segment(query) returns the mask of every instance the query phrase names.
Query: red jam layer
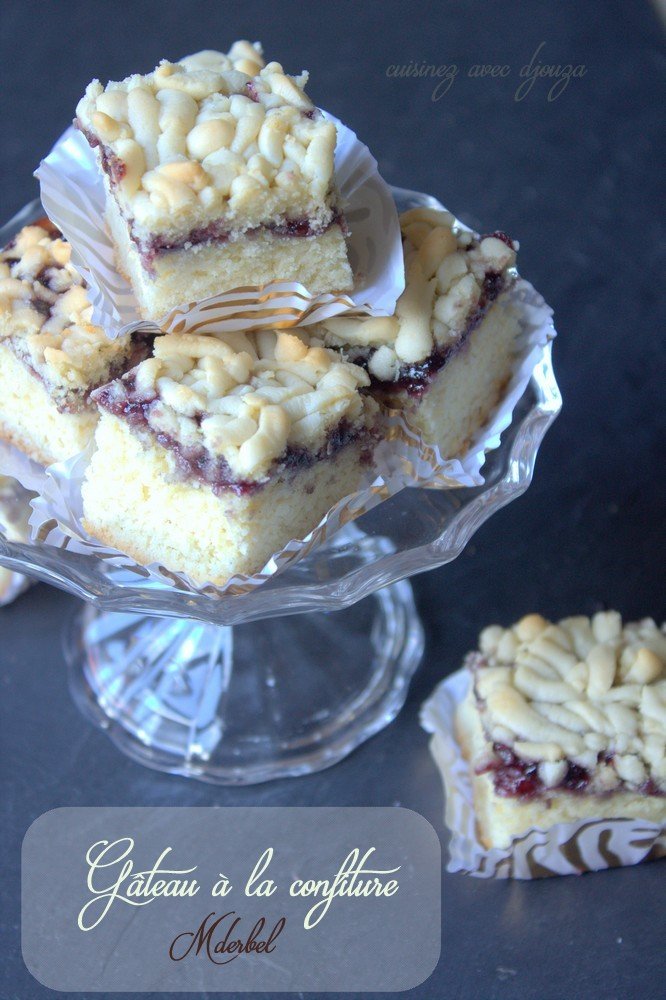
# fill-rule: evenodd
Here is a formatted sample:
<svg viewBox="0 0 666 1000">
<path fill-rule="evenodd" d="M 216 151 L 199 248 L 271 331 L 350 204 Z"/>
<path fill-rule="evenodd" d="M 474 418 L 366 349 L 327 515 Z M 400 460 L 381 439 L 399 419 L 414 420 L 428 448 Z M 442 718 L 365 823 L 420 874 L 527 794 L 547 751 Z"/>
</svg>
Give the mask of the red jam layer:
<svg viewBox="0 0 666 1000">
<path fill-rule="evenodd" d="M 522 799 L 532 799 L 542 795 L 546 787 L 538 776 L 538 763 L 521 760 L 506 744 L 493 743 L 494 759 L 484 767 L 477 769 L 476 774 L 492 772 L 493 782 L 496 793 L 503 797 L 518 797 Z M 584 792 L 590 781 L 590 773 L 572 762 L 568 762 L 568 768 L 564 778 L 556 789 L 571 792 Z"/>
<path fill-rule="evenodd" d="M 143 265 L 148 271 L 152 270 L 155 259 L 161 254 L 203 244 L 221 244 L 229 241 L 230 233 L 223 220 L 216 220 L 204 226 L 191 230 L 186 237 L 173 241 L 162 235 L 156 235 L 149 241 L 141 240 L 136 234 L 132 222 L 129 226 L 130 238 L 137 248 Z M 341 213 L 335 211 L 331 220 L 326 226 L 314 227 L 308 219 L 286 220 L 280 224 L 272 223 L 246 230 L 242 236 L 250 238 L 266 230 L 279 237 L 290 238 L 307 238 L 321 235 L 335 225 L 339 225 L 346 234 L 346 223 Z"/>
<path fill-rule="evenodd" d="M 162 253 L 204 244 L 224 243 L 230 240 L 230 232 L 224 220 L 216 220 L 204 226 L 194 228 L 185 236 L 176 240 L 157 234 L 147 241 L 137 237 L 133 220 L 128 218 L 129 237 L 136 246 L 144 268 L 151 274 L 156 257 Z M 280 223 L 268 223 L 245 231 L 242 236 L 251 237 L 267 230 L 280 238 L 309 238 L 321 235 L 335 225 L 339 225 L 346 237 L 348 232 L 344 215 L 338 209 L 334 209 L 330 220 L 325 226 L 313 226 L 310 220 L 304 218 L 284 220 Z M 116 186 L 125 174 L 126 168 L 124 163 L 88 129 L 84 128 L 77 119 L 73 123 L 82 133 L 91 147 L 99 149 L 102 168 L 109 178 L 112 187 Z M 257 101 L 256 94 L 248 89 L 248 95 Z M 315 110 L 302 113 L 308 117 L 313 117 Z"/>
<path fill-rule="evenodd" d="M 76 118 L 73 124 L 80 130 L 88 142 L 91 148 L 99 148 L 101 163 L 104 172 L 108 175 L 113 186 L 117 185 L 123 178 L 126 172 L 126 165 L 120 158 L 93 133 L 82 126 Z"/>
<path fill-rule="evenodd" d="M 496 794 L 502 797 L 530 800 L 543 796 L 546 791 L 554 792 L 583 793 L 587 791 L 591 781 L 591 775 L 589 771 L 571 761 L 567 761 L 567 770 L 563 779 L 557 786 L 547 788 L 538 776 L 538 763 L 526 761 L 517 756 L 509 747 L 501 743 L 493 743 L 494 759 L 485 766 L 476 769 L 476 774 L 491 773 Z M 640 794 L 653 796 L 664 794 L 650 778 L 639 789 Z M 597 759 L 599 764 L 610 764 L 613 758 L 612 754 L 601 752 Z"/>
<path fill-rule="evenodd" d="M 202 446 L 186 447 L 169 435 L 157 432 L 149 424 L 150 409 L 160 400 L 157 396 L 150 398 L 140 397 L 135 391 L 135 376 L 130 371 L 126 376 L 112 384 L 101 387 L 93 395 L 94 401 L 109 413 L 126 420 L 132 428 L 150 433 L 160 446 L 173 452 L 178 470 L 183 480 L 194 479 L 204 483 L 211 487 L 214 494 L 219 495 L 229 491 L 239 496 L 249 495 L 266 485 L 267 481 L 240 480 L 235 477 L 228 463 L 223 457 L 214 455 Z M 363 429 L 356 428 L 343 421 L 329 433 L 324 447 L 315 453 L 303 448 L 289 447 L 275 464 L 269 475 L 291 473 L 305 470 L 321 460 L 328 459 L 345 446 L 360 439 L 368 433 Z M 370 461 L 372 452 L 370 445 L 361 458 L 362 463 Z M 195 418 L 200 423 L 207 414 L 201 413 Z M 125 390 L 123 395 L 118 394 L 119 384 Z"/>
<path fill-rule="evenodd" d="M 91 395 L 111 380 L 118 379 L 129 369 L 134 367 L 142 361 L 151 356 L 154 335 L 135 331 L 131 336 L 129 352 L 111 365 L 103 381 L 88 386 L 83 389 L 68 389 L 65 401 L 54 404 L 60 413 L 76 413 L 92 408 Z M 8 338 L 3 342 L 25 366 L 33 377 L 43 384 L 49 393 L 49 384 L 42 374 L 33 367 L 30 356 L 25 350 L 21 338 Z"/>
<path fill-rule="evenodd" d="M 109 370 L 103 381 L 89 386 L 84 390 L 73 389 L 68 392 L 67 402 L 58 404 L 58 411 L 64 413 L 75 413 L 90 405 L 90 394 L 100 386 L 111 380 L 116 379 L 151 355 L 154 335 L 135 331 L 131 336 L 129 351 L 125 356 L 110 366 Z M 59 269 L 57 264 L 43 268 L 33 279 L 33 294 L 30 299 L 30 307 L 47 321 L 51 316 L 55 305 L 40 297 L 36 286 L 41 286 L 52 292 L 56 291 L 52 284 Z M 4 343 L 28 369 L 34 377 L 49 389 L 41 373 L 34 369 L 22 338 L 8 337 Z M 42 217 L 31 224 L 42 227 L 52 238 L 62 237 L 62 233 L 46 217 Z M 6 246 L 5 251 L 11 252 L 15 245 L 15 239 Z M 9 256 L 9 264 L 19 260 L 20 255 Z M 84 280 L 81 287 L 86 287 Z"/>
<path fill-rule="evenodd" d="M 479 301 L 468 319 L 467 325 L 456 341 L 441 348 L 437 348 L 424 361 L 417 364 L 406 365 L 401 368 L 396 379 L 390 382 L 383 381 L 371 376 L 372 383 L 386 392 L 407 392 L 410 396 L 418 398 L 427 390 L 436 374 L 463 349 L 467 340 L 476 327 L 480 324 L 490 306 L 514 281 L 513 275 L 490 271 L 485 274 Z M 495 232 L 490 235 L 501 240 L 513 250 L 514 246 L 510 238 L 502 232 Z M 362 364 L 361 359 L 354 359 L 357 363 Z"/>
</svg>

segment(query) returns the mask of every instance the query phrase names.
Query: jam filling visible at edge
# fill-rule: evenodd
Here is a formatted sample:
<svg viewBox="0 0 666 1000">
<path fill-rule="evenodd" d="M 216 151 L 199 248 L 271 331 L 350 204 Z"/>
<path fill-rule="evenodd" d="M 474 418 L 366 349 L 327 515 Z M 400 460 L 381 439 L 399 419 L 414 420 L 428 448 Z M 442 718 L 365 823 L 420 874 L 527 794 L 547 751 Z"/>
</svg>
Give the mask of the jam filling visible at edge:
<svg viewBox="0 0 666 1000">
<path fill-rule="evenodd" d="M 160 234 L 156 235 L 149 241 L 142 240 L 136 235 L 133 219 L 127 219 L 130 240 L 135 244 L 143 265 L 148 272 L 152 274 L 154 261 L 159 254 L 205 244 L 227 242 L 231 237 L 224 220 L 216 220 L 204 226 L 194 228 L 184 237 L 174 240 Z M 242 235 L 250 238 L 265 231 L 279 237 L 290 238 L 308 238 L 321 235 L 336 225 L 340 227 L 344 235 L 348 235 L 346 221 L 341 211 L 333 209 L 332 217 L 326 225 L 315 226 L 306 218 L 284 220 L 280 223 L 267 223 L 244 231 Z M 74 124 L 82 133 L 91 147 L 99 149 L 102 168 L 109 178 L 112 187 L 116 186 L 125 175 L 126 167 L 123 161 L 96 136 L 75 119 Z M 304 112 L 309 118 L 312 112 Z"/>
<path fill-rule="evenodd" d="M 64 402 L 53 402 L 59 412 L 65 414 L 75 414 L 87 409 L 94 409 L 94 405 L 91 401 L 91 394 L 110 382 L 122 376 L 125 372 L 151 356 L 154 335 L 138 331 L 131 334 L 129 351 L 119 359 L 113 362 L 102 380 L 82 388 L 69 389 Z M 47 392 L 49 392 L 49 383 L 42 373 L 34 367 L 29 356 L 20 349 L 22 342 L 20 338 L 6 338 L 4 343 L 37 381 L 43 384 Z"/>
<path fill-rule="evenodd" d="M 130 238 L 137 247 L 143 264 L 147 269 L 151 268 L 156 257 L 161 254 L 203 244 L 224 243 L 229 240 L 230 235 L 223 220 L 216 220 L 204 226 L 191 230 L 186 237 L 173 241 L 162 235 L 157 235 L 147 242 L 139 239 L 135 233 L 133 223 L 129 224 Z M 244 238 L 251 238 L 264 231 L 280 237 L 308 238 L 321 235 L 337 224 L 346 234 L 346 224 L 341 212 L 335 211 L 328 225 L 314 228 L 308 219 L 286 220 L 282 223 L 274 223 L 264 224 L 247 230 L 242 233 Z"/>
<path fill-rule="evenodd" d="M 96 403 L 108 412 L 126 420 L 133 429 L 150 433 L 160 446 L 174 453 L 178 472 L 183 479 L 194 479 L 211 487 L 214 494 L 219 496 L 228 490 L 239 496 L 249 495 L 267 485 L 267 481 L 241 480 L 236 478 L 224 457 L 212 455 L 204 446 L 185 447 L 171 436 L 153 429 L 148 418 L 150 408 L 158 397 L 147 399 L 132 398 L 135 377 L 130 373 L 122 379 L 128 395 L 122 399 L 112 399 L 112 386 L 104 386 L 97 390 L 94 398 Z M 329 458 L 343 447 L 371 434 L 363 428 L 356 428 L 343 421 L 329 432 L 326 443 L 317 453 L 301 448 L 289 447 L 269 471 L 269 475 L 303 471 L 323 459 Z M 361 463 L 370 463 L 372 456 L 371 440 L 361 456 Z M 205 415 L 199 416 L 199 423 Z"/>
<path fill-rule="evenodd" d="M 55 404 L 60 413 L 76 413 L 90 406 L 90 394 L 104 384 L 119 377 L 129 369 L 134 367 L 151 354 L 154 335 L 140 332 L 136 332 L 131 335 L 129 352 L 123 357 L 112 363 L 103 380 L 84 389 L 73 389 L 68 392 L 66 402 Z M 9 337 L 3 342 L 38 381 L 46 386 L 46 381 L 42 374 L 34 367 L 28 354 L 21 348 L 23 343 L 21 338 Z M 40 315 L 45 322 L 51 317 L 53 310 L 52 304 L 34 294 L 30 300 L 30 307 Z M 30 224 L 41 227 L 51 238 L 62 238 L 62 233 L 45 215 Z M 53 292 L 48 271 L 60 269 L 56 263 L 42 269 L 33 279 L 33 284 L 39 284 Z M 5 252 L 13 250 L 17 242 L 14 238 L 5 246 Z M 10 257 L 10 263 L 20 260 L 18 256 Z M 83 280 L 82 287 L 88 287 Z"/>
<path fill-rule="evenodd" d="M 546 788 L 538 775 L 538 763 L 521 760 L 507 745 L 493 742 L 494 759 L 486 765 L 476 769 L 476 774 L 492 773 L 495 792 L 502 797 L 514 797 L 524 799 L 532 799 L 541 796 Z M 590 772 L 572 762 L 567 762 L 567 772 L 556 789 L 571 792 L 584 792 L 590 783 Z"/>
<path fill-rule="evenodd" d="M 389 406 L 391 393 L 405 392 L 410 396 L 418 398 L 428 389 L 435 375 L 463 349 L 470 335 L 483 319 L 489 307 L 513 283 L 513 277 L 494 272 L 487 272 L 484 277 L 480 299 L 470 316 L 463 332 L 453 343 L 435 349 L 423 362 L 402 366 L 396 380 L 388 382 L 370 375 L 373 386 L 380 389 L 389 396 Z M 509 236 L 496 232 L 491 235 L 512 246 Z M 363 359 L 359 357 L 351 357 L 358 364 L 364 365 Z"/>
<path fill-rule="evenodd" d="M 554 787 L 546 786 L 538 775 L 539 762 L 523 760 L 507 744 L 492 742 L 493 758 L 485 764 L 476 768 L 475 773 L 479 775 L 487 773 L 491 774 L 495 791 L 498 796 L 526 800 L 544 797 L 551 792 L 582 793 L 588 792 L 593 774 L 587 769 L 566 759 L 567 770 L 561 782 Z M 652 779 L 648 779 L 638 789 L 639 794 L 650 796 L 662 796 L 666 795 Z M 475 677 L 478 671 L 483 669 L 484 659 L 478 654 L 471 654 L 467 661 L 467 666 Z M 597 765 L 609 765 L 613 762 L 614 753 L 607 751 L 600 751 L 597 757 Z M 473 690 L 477 707 L 482 707 L 485 703 L 478 693 L 475 682 Z M 612 794 L 614 790 L 610 790 L 607 794 Z"/>
<path fill-rule="evenodd" d="M 590 771 L 568 760 L 566 773 L 560 783 L 552 788 L 544 785 L 538 774 L 538 763 L 524 760 L 517 756 L 512 749 L 504 744 L 495 742 L 493 746 L 494 759 L 487 764 L 474 770 L 476 774 L 491 773 L 496 794 L 502 797 L 529 800 L 543 796 L 545 792 L 583 793 L 587 791 L 592 778 Z M 639 794 L 650 796 L 662 796 L 666 794 L 649 778 L 638 790 Z M 601 751 L 597 759 L 598 764 L 611 764 L 614 754 Z"/>
</svg>

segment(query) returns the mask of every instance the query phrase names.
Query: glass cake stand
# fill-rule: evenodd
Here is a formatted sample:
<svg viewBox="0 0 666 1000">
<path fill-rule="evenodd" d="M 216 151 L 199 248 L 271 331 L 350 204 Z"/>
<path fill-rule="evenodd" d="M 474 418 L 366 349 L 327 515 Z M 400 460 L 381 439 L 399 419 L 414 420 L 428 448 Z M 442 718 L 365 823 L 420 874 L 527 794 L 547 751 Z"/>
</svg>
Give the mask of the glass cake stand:
<svg viewBox="0 0 666 1000">
<path fill-rule="evenodd" d="M 39 542 L 12 543 L 0 532 L 0 564 L 64 589 L 87 603 L 66 629 L 65 644 L 73 696 L 85 715 L 104 731 L 125 754 L 150 767 L 218 784 L 245 784 L 313 772 L 333 764 L 394 719 L 404 703 L 410 680 L 423 654 L 424 638 L 408 578 L 456 559 L 479 525 L 529 487 L 539 444 L 562 405 L 547 346 L 497 448 L 486 456 L 483 486 L 453 489 L 404 489 L 334 535 L 330 541 L 249 592 L 215 597 L 179 588 L 109 564 L 96 554 L 82 554 Z M 14 229 L 38 213 L 38 202 L 12 221 Z"/>
</svg>

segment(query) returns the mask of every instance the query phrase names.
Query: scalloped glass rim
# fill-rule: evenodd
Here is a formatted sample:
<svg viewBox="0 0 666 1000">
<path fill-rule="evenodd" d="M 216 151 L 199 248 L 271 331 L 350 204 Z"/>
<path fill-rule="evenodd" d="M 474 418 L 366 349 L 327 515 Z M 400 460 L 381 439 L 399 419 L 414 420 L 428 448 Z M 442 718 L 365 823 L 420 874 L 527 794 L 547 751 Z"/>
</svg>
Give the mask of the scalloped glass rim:
<svg viewBox="0 0 666 1000">
<path fill-rule="evenodd" d="M 534 367 L 528 387 L 513 412 L 512 423 L 503 434 L 499 447 L 488 454 L 483 468 L 484 484 L 478 487 L 443 490 L 405 489 L 338 533 L 329 543 L 268 580 L 253 592 L 219 598 L 203 594 L 195 595 L 148 580 L 137 585 L 135 577 L 109 567 L 96 556 L 73 553 L 47 545 L 11 543 L 0 533 L 0 564 L 70 592 L 100 609 L 197 620 L 226 625 L 309 611 L 332 611 L 347 607 L 388 584 L 443 565 L 457 557 L 477 529 L 496 511 L 523 493 L 531 482 L 538 448 L 547 430 L 561 409 L 562 400 L 552 366 L 551 343 Z M 26 206 L 0 230 L 0 246 L 5 244 L 22 225 L 44 212 L 38 199 Z M 400 211 L 418 205 L 442 206 L 432 196 L 392 187 Z"/>
</svg>

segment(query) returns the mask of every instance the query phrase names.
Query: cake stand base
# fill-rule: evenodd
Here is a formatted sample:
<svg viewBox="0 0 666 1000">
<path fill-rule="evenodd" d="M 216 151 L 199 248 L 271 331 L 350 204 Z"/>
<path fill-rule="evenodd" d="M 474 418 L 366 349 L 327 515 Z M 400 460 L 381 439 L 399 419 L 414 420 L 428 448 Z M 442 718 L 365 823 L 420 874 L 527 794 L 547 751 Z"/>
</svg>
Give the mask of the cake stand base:
<svg viewBox="0 0 666 1000">
<path fill-rule="evenodd" d="M 221 785 L 240 785 L 314 772 L 334 764 L 394 719 L 406 699 L 409 682 L 423 652 L 423 633 L 413 602 L 411 586 L 403 580 L 342 611 L 273 618 L 229 628 L 186 620 L 96 611 L 88 605 L 71 625 L 66 640 L 72 692 L 84 714 L 107 733 L 123 752 L 143 765 Z"/>
</svg>

